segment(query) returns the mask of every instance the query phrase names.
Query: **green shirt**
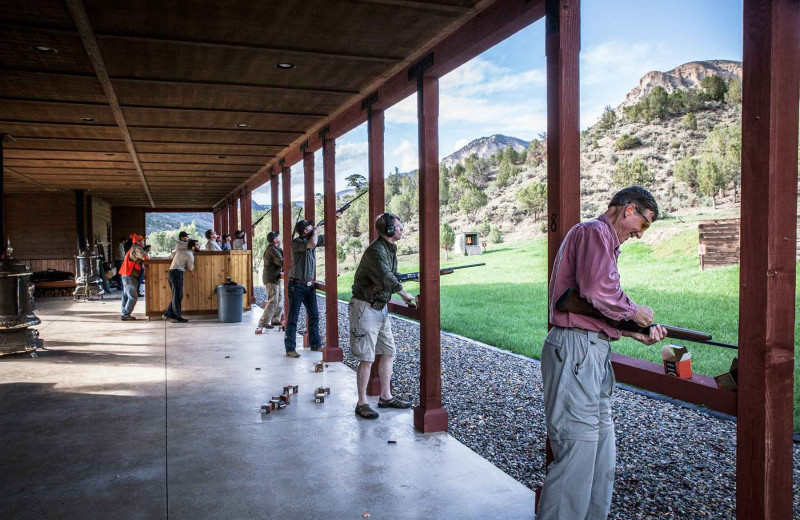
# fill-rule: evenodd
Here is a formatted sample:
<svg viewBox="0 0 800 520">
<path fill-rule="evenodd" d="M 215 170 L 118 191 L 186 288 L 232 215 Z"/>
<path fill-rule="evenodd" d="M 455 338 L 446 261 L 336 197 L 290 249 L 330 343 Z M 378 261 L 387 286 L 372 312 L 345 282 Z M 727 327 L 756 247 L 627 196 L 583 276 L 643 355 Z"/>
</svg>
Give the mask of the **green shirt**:
<svg viewBox="0 0 800 520">
<path fill-rule="evenodd" d="M 396 277 L 398 263 L 396 253 L 397 248 L 394 244 L 389 242 L 384 237 L 380 237 L 371 243 L 365 251 L 357 268 L 352 289 L 353 297 L 370 303 L 377 308 L 382 308 L 391 298 L 392 294 L 404 290 Z"/>
<path fill-rule="evenodd" d="M 316 247 L 324 246 L 324 235 L 318 236 L 316 245 L 310 249 L 308 248 L 309 238 L 296 237 L 291 241 L 292 261 L 289 277 L 305 283 L 314 279 L 316 267 Z"/>
</svg>

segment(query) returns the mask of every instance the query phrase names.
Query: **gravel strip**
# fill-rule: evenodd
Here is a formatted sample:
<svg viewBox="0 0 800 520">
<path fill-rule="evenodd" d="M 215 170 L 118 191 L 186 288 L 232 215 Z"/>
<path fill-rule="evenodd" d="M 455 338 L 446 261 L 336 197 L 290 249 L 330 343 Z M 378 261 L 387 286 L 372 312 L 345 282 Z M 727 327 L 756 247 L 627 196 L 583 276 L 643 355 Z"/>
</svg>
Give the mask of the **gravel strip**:
<svg viewBox="0 0 800 520">
<path fill-rule="evenodd" d="M 645 519 L 735 519 L 736 424 L 703 413 L 618 388 L 612 397 L 617 439 L 617 461 L 615 490 L 610 517 L 616 520 Z M 544 477 L 545 433 L 540 366 L 538 362 L 483 346 L 477 342 L 442 333 L 442 404 L 449 414 L 449 434 L 531 489 L 541 485 Z M 393 316 L 392 325 L 397 346 L 393 387 L 396 394 L 418 404 L 419 356 L 419 324 Z M 345 364 L 354 369 L 358 362 L 350 355 L 347 304 L 339 302 L 340 344 L 345 353 Z M 800 519 L 800 446 L 794 444 L 794 516 Z M 320 297 L 321 331 L 325 322 L 324 298 Z"/>
</svg>

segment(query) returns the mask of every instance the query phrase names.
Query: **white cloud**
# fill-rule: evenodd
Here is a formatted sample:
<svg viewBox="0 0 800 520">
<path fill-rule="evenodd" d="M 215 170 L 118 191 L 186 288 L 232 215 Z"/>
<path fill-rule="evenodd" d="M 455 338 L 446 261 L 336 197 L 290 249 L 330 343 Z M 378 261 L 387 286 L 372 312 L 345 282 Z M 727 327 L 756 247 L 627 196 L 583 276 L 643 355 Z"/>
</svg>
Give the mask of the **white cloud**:
<svg viewBox="0 0 800 520">
<path fill-rule="evenodd" d="M 399 157 L 398 166 L 401 172 L 413 171 L 419 167 L 419 161 L 417 148 L 417 144 L 405 139 L 403 139 L 401 143 L 392 153 L 392 157 Z"/>
<path fill-rule="evenodd" d="M 457 151 L 468 144 L 469 144 L 470 140 L 468 139 L 460 139 L 456 141 L 456 142 L 453 149 L 454 152 Z"/>
<path fill-rule="evenodd" d="M 481 58 L 475 58 L 446 75 L 441 79 L 441 88 L 443 93 L 456 93 L 463 96 L 483 96 L 503 92 L 515 92 L 524 87 L 535 85 L 546 85 L 546 72 L 540 69 L 534 69 L 517 73 Z"/>
</svg>

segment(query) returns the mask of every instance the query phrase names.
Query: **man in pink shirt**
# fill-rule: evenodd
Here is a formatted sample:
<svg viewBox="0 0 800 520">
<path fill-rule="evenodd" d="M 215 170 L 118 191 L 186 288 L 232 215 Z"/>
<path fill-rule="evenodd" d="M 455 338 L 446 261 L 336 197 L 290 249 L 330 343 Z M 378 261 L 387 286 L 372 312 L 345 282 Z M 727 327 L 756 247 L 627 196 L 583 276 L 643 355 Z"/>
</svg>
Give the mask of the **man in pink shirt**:
<svg viewBox="0 0 800 520">
<path fill-rule="evenodd" d="M 617 330 L 602 320 L 560 311 L 554 308 L 554 303 L 567 288 L 573 287 L 598 310 L 613 320 L 629 319 L 644 327 L 653 324 L 654 313 L 650 307 L 635 304 L 621 289 L 617 263 L 621 244 L 630 238 L 640 238 L 658 216 L 658 205 L 649 190 L 631 185 L 615 194 L 606 212 L 597 218 L 578 224 L 571 229 L 562 243 L 554 263 L 549 288 L 549 318 L 553 326 L 544 342 L 541 360 L 547 433 L 555 459 L 548 467 L 537 514 L 538 520 L 605 520 L 609 512 L 613 487 L 616 454 L 614 425 L 611 414 L 610 400 L 615 381 L 611 363 L 609 342 L 625 334 L 649 346 L 667 336 L 661 325 L 652 325 L 648 335 Z"/>
</svg>

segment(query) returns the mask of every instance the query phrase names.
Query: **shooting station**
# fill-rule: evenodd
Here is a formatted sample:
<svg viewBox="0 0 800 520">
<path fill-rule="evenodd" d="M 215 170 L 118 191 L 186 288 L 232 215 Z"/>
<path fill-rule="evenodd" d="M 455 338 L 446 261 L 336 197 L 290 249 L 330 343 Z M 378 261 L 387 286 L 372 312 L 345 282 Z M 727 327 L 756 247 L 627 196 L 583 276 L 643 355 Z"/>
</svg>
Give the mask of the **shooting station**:
<svg viewBox="0 0 800 520">
<path fill-rule="evenodd" d="M 2 465 L 8 491 L 0 500 L 1 518 L 85 518 L 89 511 L 103 511 L 108 518 L 251 518 L 359 518 L 386 518 L 533 519 L 535 493 L 447 434 L 450 419 L 442 398 L 442 336 L 440 323 L 439 78 L 536 21 L 546 22 L 547 106 L 548 266 L 569 229 L 580 221 L 579 70 L 581 18 L 580 0 L 306 0 L 302 2 L 204 2 L 43 0 L 5 4 L 0 11 L 2 52 L 0 88 L 1 244 L 11 241 L 15 262 L 5 260 L 0 274 L 4 338 L 15 334 L 21 353 L 0 356 L 0 392 L 4 438 Z M 338 319 L 324 320 L 322 355 L 304 349 L 299 360 L 284 358 L 282 333 L 252 334 L 253 312 L 239 324 L 192 318 L 189 324 L 169 324 L 157 318 L 171 293 L 165 283 L 166 261 L 151 260 L 146 293 L 135 309 L 137 321 L 119 322 L 119 296 L 99 293 L 91 256 L 102 250 L 107 258 L 118 237 L 144 232 L 146 212 L 209 211 L 219 234 L 252 229 L 252 191 L 270 183 L 272 229 L 280 229 L 286 244 L 292 235 L 291 166 L 303 163 L 304 218 L 314 220 L 314 153 L 321 149 L 325 222 L 336 221 L 335 159 L 337 138 L 367 122 L 370 222 L 384 212 L 384 112 L 412 94 L 417 100 L 419 167 L 419 306 L 390 302 L 388 311 L 419 322 L 418 404 L 412 411 L 383 414 L 367 424 L 354 418 L 355 373 L 345 366 Z M 738 391 L 721 390 L 711 377 L 676 378 L 665 374 L 663 365 L 614 354 L 617 381 L 737 417 L 735 503 L 739 520 L 775 520 L 792 518 L 792 445 L 798 118 L 800 91 L 800 8 L 796 0 L 744 0 L 739 364 Z M 187 309 L 214 313 L 213 301 L 200 301 L 227 274 L 248 289 L 241 306 L 247 311 L 252 293 L 252 255 L 200 254 L 187 286 L 203 294 L 196 302 L 186 295 Z M 79 268 L 81 302 L 65 297 L 28 300 L 28 272 L 51 269 L 73 273 Z M 315 286 L 325 296 L 324 317 L 339 316 L 335 225 L 325 226 L 324 265 Z M 304 390 L 287 403 L 271 395 L 288 382 Z M 368 393 L 377 396 L 381 385 L 375 362 Z M 24 353 L 43 342 L 46 349 L 35 359 Z M 290 271 L 292 255 L 284 254 L 284 272 Z M 316 402 L 318 388 L 334 388 Z M 527 449 L 545 449 L 542 437 Z"/>
<path fill-rule="evenodd" d="M 475 232 L 469 232 L 467 233 L 460 233 L 456 235 L 455 246 L 455 250 L 459 253 L 465 256 L 476 255 L 482 254 L 482 250 L 479 241 L 479 234 Z"/>
</svg>

